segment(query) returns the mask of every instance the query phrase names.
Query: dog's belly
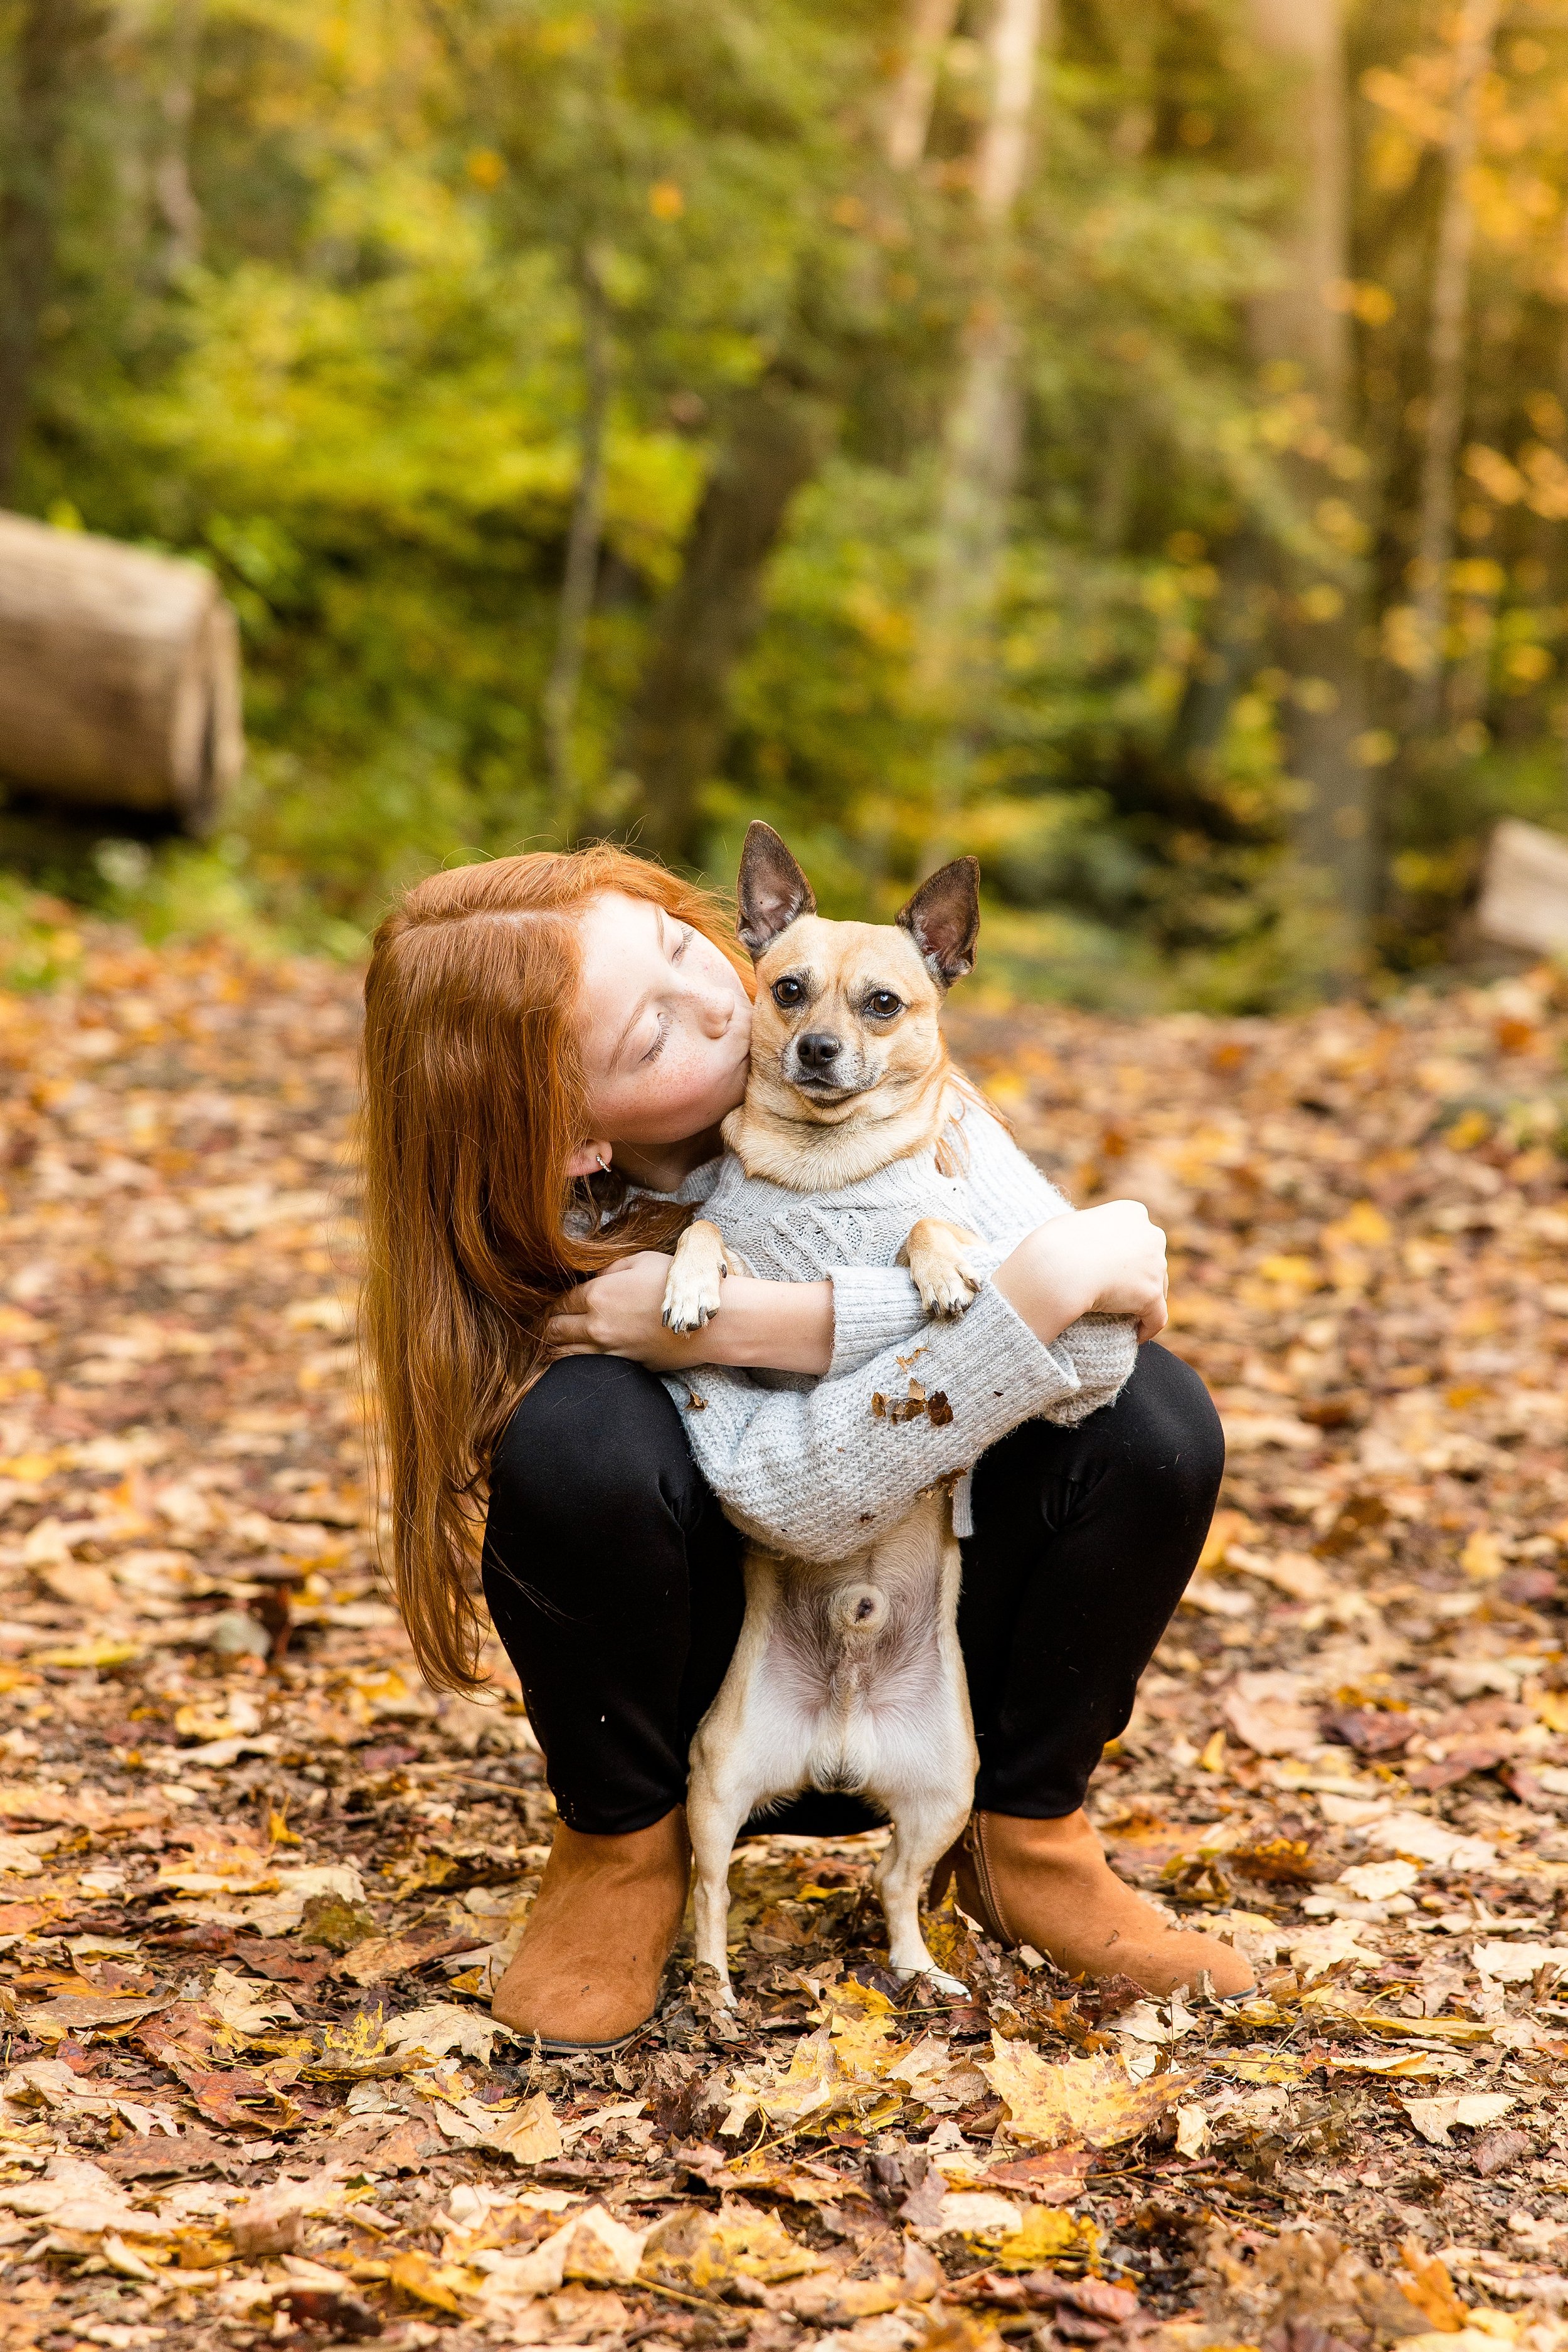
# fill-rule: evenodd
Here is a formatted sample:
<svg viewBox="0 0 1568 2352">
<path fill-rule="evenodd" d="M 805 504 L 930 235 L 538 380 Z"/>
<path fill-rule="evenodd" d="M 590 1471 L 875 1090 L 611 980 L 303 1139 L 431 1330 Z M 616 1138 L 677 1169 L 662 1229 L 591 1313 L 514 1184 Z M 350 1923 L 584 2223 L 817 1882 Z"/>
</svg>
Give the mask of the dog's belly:
<svg viewBox="0 0 1568 2352">
<path fill-rule="evenodd" d="M 926 1593 L 898 1592 L 889 1623 L 867 1645 L 824 1636 L 818 1608 L 796 1609 L 787 1592 L 773 1620 L 759 1666 L 748 1717 L 755 1763 L 772 1797 L 784 1797 L 805 1787 L 880 1796 L 930 1773 L 931 1758 L 949 1748 L 947 1717 L 956 1716 L 939 1644 L 941 1596 L 934 1572 Z M 963 1748 L 963 1728 L 954 1719 L 957 1742 Z"/>
</svg>

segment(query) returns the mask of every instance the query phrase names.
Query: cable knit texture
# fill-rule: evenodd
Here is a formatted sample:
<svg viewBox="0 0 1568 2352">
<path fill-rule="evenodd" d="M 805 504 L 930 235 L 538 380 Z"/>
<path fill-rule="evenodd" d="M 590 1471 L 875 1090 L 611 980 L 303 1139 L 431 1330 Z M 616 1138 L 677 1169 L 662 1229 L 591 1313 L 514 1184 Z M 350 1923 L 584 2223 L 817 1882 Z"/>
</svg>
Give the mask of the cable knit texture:
<svg viewBox="0 0 1568 2352">
<path fill-rule="evenodd" d="M 1071 1325 L 1051 1347 L 1041 1343 L 987 1278 L 966 1313 L 954 1323 L 928 1322 L 909 1274 L 894 1261 L 920 1216 L 941 1215 L 980 1234 L 974 1265 L 987 1277 L 1026 1234 L 1070 1209 L 994 1118 L 971 1106 L 954 1130 L 964 1172 L 944 1178 L 928 1150 L 831 1195 L 800 1194 L 748 1176 L 731 1154 L 692 1172 L 677 1197 L 699 1203 L 758 1277 L 835 1283 L 835 1350 L 825 1379 L 711 1366 L 668 1379 L 699 1466 L 737 1525 L 761 1543 L 806 1560 L 838 1561 L 896 1524 L 926 1488 L 967 1472 L 992 1444 L 1030 1417 L 1074 1424 L 1116 1398 L 1137 1360 L 1132 1320 L 1090 1315 Z M 914 1405 L 908 1418 L 895 1418 L 887 1408 Z"/>
</svg>

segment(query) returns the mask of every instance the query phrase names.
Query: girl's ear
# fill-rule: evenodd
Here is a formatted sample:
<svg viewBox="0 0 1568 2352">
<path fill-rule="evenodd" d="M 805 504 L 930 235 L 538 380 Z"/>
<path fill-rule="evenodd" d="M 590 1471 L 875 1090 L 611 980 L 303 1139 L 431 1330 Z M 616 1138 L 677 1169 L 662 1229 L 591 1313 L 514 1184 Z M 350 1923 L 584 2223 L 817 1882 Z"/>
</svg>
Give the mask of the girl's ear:
<svg viewBox="0 0 1568 2352">
<path fill-rule="evenodd" d="M 587 1139 L 570 1157 L 567 1163 L 567 1174 L 574 1179 L 584 1178 L 606 1171 L 611 1163 L 613 1147 L 607 1139 Z"/>
</svg>

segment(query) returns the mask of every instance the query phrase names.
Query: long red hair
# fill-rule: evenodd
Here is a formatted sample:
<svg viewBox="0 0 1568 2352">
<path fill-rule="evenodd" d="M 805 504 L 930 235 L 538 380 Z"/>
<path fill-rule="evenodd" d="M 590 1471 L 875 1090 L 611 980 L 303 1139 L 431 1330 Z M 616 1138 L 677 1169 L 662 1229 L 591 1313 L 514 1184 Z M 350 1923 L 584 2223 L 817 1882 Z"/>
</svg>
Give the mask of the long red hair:
<svg viewBox="0 0 1568 2352">
<path fill-rule="evenodd" d="M 437 873 L 413 887 L 378 929 L 365 986 L 363 1121 L 367 1256 L 363 1328 L 381 1410 L 376 1439 L 392 1581 L 423 1675 L 434 1687 L 473 1688 L 484 1635 L 474 1573 L 490 1456 L 518 1400 L 549 1361 L 542 1328 L 560 1295 L 633 1248 L 668 1246 L 690 1213 L 664 1202 L 626 1202 L 619 1179 L 574 1180 L 567 1165 L 590 1129 L 574 1016 L 581 972 L 577 917 L 588 902 L 610 891 L 652 903 L 704 933 L 752 983 L 720 901 L 659 866 L 604 844 L 567 854 L 538 853 Z"/>
</svg>

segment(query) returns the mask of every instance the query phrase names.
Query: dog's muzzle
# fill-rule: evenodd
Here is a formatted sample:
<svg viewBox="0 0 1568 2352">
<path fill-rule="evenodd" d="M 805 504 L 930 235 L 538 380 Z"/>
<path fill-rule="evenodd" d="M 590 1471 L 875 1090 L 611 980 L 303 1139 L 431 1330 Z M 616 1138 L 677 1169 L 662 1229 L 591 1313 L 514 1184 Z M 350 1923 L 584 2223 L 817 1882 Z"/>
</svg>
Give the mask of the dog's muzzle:
<svg viewBox="0 0 1568 2352">
<path fill-rule="evenodd" d="M 783 1058 L 784 1077 L 796 1089 L 810 1100 L 826 1104 L 845 1101 L 866 1091 L 877 1083 L 879 1074 L 868 1069 L 861 1055 L 837 1037 L 825 1033 L 807 1033 L 795 1039 Z"/>
</svg>

